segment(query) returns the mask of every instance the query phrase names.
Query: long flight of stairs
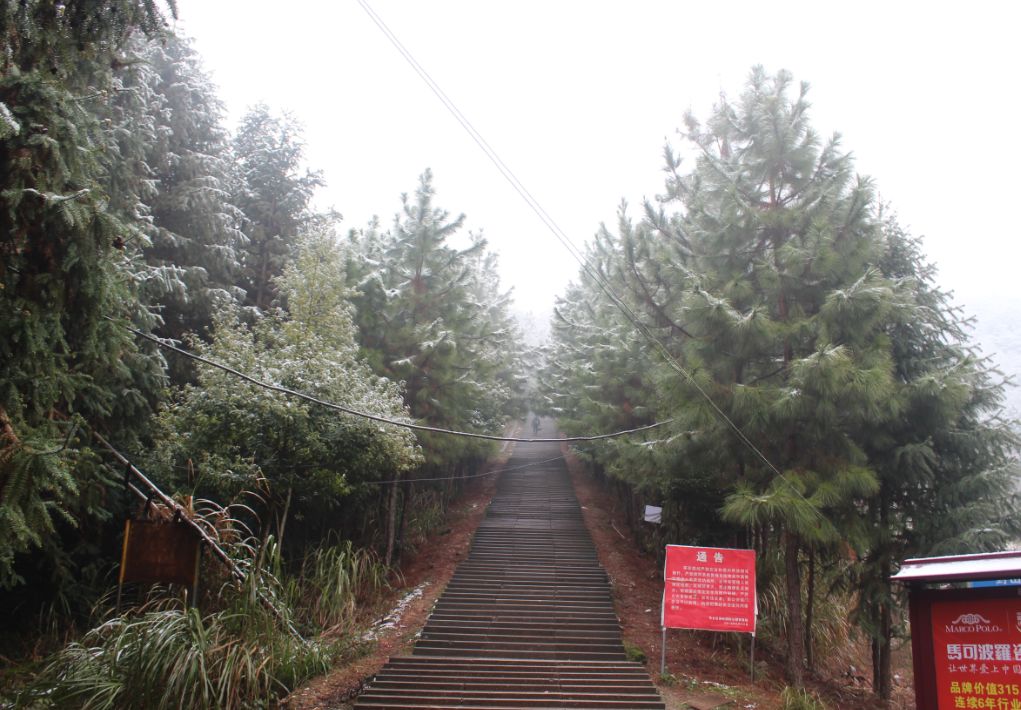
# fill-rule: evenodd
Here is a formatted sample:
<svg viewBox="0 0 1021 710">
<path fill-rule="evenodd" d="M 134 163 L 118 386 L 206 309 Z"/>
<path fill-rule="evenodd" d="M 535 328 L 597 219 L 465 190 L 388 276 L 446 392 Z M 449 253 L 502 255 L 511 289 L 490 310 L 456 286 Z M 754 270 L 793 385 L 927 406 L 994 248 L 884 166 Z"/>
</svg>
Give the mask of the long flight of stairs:
<svg viewBox="0 0 1021 710">
<path fill-rule="evenodd" d="M 359 697 L 354 707 L 391 709 L 456 708 L 478 710 L 525 708 L 598 708 L 637 709 L 665 707 L 643 666 L 626 659 L 607 579 L 585 526 L 557 443 L 519 443 L 498 483 L 497 492 L 475 536 L 468 558 L 462 562 L 429 618 L 410 656 L 392 658 Z"/>
</svg>

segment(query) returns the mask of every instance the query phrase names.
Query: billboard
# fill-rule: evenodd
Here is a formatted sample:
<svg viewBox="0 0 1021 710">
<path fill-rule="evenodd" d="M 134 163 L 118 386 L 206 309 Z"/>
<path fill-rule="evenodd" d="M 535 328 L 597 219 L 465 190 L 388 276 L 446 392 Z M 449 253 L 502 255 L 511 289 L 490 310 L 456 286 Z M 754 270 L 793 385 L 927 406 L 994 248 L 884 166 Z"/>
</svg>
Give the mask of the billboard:
<svg viewBox="0 0 1021 710">
<path fill-rule="evenodd" d="M 755 550 L 667 545 L 664 575 L 665 584 L 662 608 L 662 624 L 664 628 L 681 628 L 717 631 L 755 633 L 756 614 L 755 577 Z"/>
<path fill-rule="evenodd" d="M 960 708 L 990 708 L 998 710 L 1021 710 L 1021 598 L 988 598 L 980 599 L 933 602 L 931 608 L 932 631 L 938 704 L 938 710 Z"/>
</svg>

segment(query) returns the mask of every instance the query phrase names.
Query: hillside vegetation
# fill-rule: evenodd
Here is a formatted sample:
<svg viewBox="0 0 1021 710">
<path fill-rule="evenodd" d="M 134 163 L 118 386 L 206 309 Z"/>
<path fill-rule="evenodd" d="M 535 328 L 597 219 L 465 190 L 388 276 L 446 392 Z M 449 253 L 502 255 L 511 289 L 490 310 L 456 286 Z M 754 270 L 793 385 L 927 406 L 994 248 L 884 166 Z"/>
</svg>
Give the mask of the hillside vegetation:
<svg viewBox="0 0 1021 710">
<path fill-rule="evenodd" d="M 874 690 L 885 700 L 891 693 L 891 642 L 905 630 L 902 593 L 889 578 L 905 557 L 999 549 L 1017 538 L 1016 435 L 1003 413 L 1006 393 L 1001 374 L 976 352 L 965 315 L 938 286 L 919 244 L 878 201 L 872 179 L 858 175 L 838 136 L 822 137 L 811 127 L 808 87 L 784 71 L 771 75 L 756 67 L 739 97 L 723 96 L 704 122 L 689 114 L 680 135 L 685 144 L 664 149 L 666 181 L 661 197 L 642 205 L 636 218 L 623 206 L 616 226 L 602 228 L 587 252 L 588 264 L 557 308 L 547 365 L 541 377 L 544 406 L 570 434 L 663 424 L 640 440 L 632 437 L 584 447 L 594 466 L 617 479 L 636 519 L 644 502 L 663 506 L 663 524 L 650 542 L 752 547 L 758 552 L 760 602 L 769 636 L 786 649 L 788 679 L 796 687 L 816 664 L 819 601 L 839 599 L 872 646 Z"/>
<path fill-rule="evenodd" d="M 1016 434 L 1006 417 L 1007 391 L 992 361 L 977 354 L 966 316 L 937 284 L 918 240 L 902 228 L 838 140 L 812 130 L 807 85 L 756 67 L 737 98 L 723 96 L 708 118 L 684 118 L 682 147 L 666 146 L 664 194 L 600 229 L 586 250 L 586 266 L 557 305 L 550 329 L 535 312 L 516 322 L 493 250 L 462 214 L 441 207 L 431 169 L 394 202 L 394 219 L 355 226 L 313 205 L 323 183 L 296 116 L 256 104 L 232 127 L 191 42 L 170 30 L 177 6 L 172 0 L 24 0 L 0 3 L 0 600 L 0 703 L 103 707 L 247 707 L 269 703 L 358 650 L 364 615 L 398 577 L 402 551 L 443 522 L 449 502 L 495 451 L 493 440 L 529 408 L 552 414 L 568 434 L 601 434 L 658 424 L 653 430 L 578 447 L 595 472 L 608 475 L 635 522 L 644 502 L 663 506 L 663 524 L 640 542 L 658 554 L 664 543 L 719 544 L 757 549 L 764 638 L 786 657 L 789 684 L 800 687 L 824 643 L 844 643 L 820 619 L 821 598 L 841 606 L 871 645 L 875 690 L 882 699 L 891 693 L 891 645 L 904 631 L 903 599 L 888 577 L 907 556 L 999 549 L 1018 537 Z M 224 559 L 204 558 L 200 594 L 174 586 L 134 585 L 114 601 L 124 519 L 188 518 L 224 551 Z M 177 508 L 126 487 L 126 468 L 116 449 L 176 500 Z M 1013 352 L 1008 318 L 980 322 L 986 352 Z"/>
</svg>

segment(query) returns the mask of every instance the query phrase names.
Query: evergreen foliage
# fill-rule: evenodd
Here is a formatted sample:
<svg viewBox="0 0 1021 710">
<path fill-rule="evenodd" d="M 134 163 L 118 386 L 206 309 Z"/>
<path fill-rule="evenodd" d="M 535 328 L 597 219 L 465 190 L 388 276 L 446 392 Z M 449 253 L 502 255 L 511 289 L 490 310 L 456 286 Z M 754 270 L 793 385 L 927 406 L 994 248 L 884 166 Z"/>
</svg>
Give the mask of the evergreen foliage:
<svg viewBox="0 0 1021 710">
<path fill-rule="evenodd" d="M 362 352 L 377 374 L 402 384 L 405 402 L 414 420 L 437 428 L 498 434 L 507 418 L 522 411 L 524 383 L 521 337 L 509 313 L 509 294 L 500 291 L 494 256 L 486 252 L 486 242 L 478 235 L 469 235 L 467 247 L 459 248 L 450 245 L 465 222 L 463 214 L 452 220 L 447 212 L 433 205 L 432 174 L 427 169 L 414 196 L 402 195 L 402 209 L 390 231 L 381 232 L 377 224 L 351 236 L 354 258 L 348 261 L 349 277 L 357 292 L 354 300 Z M 423 432 L 418 436 L 424 452 L 423 469 L 435 476 L 458 475 L 490 453 L 491 445 L 477 440 Z M 411 489 L 408 485 L 398 521 L 398 482 L 391 485 L 387 502 L 385 562 L 389 563 L 398 548 Z"/>
<path fill-rule="evenodd" d="M 865 432 L 863 446 L 879 478 L 880 490 L 866 502 L 865 517 L 868 539 L 859 562 L 852 569 L 860 589 L 855 619 L 873 638 L 874 687 L 884 699 L 892 692 L 891 643 L 903 625 L 897 620 L 898 592 L 889 579 L 899 561 L 909 557 L 980 552 L 1003 549 L 1019 538 L 1018 499 L 1017 434 L 1002 414 L 1005 381 L 989 360 L 977 357 L 968 342 L 969 323 L 947 293 L 934 284 L 935 269 L 923 256 L 920 240 L 907 234 L 892 215 L 882 220 L 885 251 L 879 265 L 883 272 L 908 283 L 917 308 L 914 317 L 890 330 L 899 415 Z"/>
<path fill-rule="evenodd" d="M 381 586 L 397 543 L 397 486 L 378 486 L 424 466 L 453 478 L 488 452 L 488 446 L 442 437 L 417 439 L 411 432 L 299 402 L 172 356 L 169 367 L 161 351 L 123 326 L 163 335 L 251 375 L 383 417 L 496 434 L 520 410 L 523 386 L 519 338 L 497 279 L 495 258 L 479 235 L 468 235 L 465 249 L 448 246 L 463 222 L 433 208 L 429 175 L 388 234 L 370 230 L 341 249 L 331 229 L 337 215 L 312 213 L 310 203 L 321 176 L 304 169 L 300 126 L 260 105 L 251 110 L 232 139 L 223 131 L 221 105 L 189 42 L 166 32 L 164 11 L 151 1 L 89 0 L 49 2 L 0 3 L 0 271 L 0 586 L 6 606 L 20 611 L 5 618 L 5 631 L 44 605 L 80 619 L 108 582 L 125 497 L 118 477 L 89 445 L 88 430 L 101 432 L 176 492 L 227 501 L 254 493 L 245 510 L 261 539 L 240 545 L 260 556 L 246 563 L 284 606 L 302 610 L 295 623 L 346 634 L 363 591 Z M 327 661 L 333 647 L 297 646 L 251 608 L 206 613 L 162 606 L 112 618 L 64 651 L 46 671 L 47 696 L 52 702 L 119 706 L 126 703 L 249 706 L 284 690 Z M 303 557 L 282 554 L 327 539 L 341 543 Z M 371 553 L 383 532 L 385 560 Z"/>
<path fill-rule="evenodd" d="M 319 173 L 302 169 L 304 147 L 300 125 L 289 115 L 275 116 L 265 104 L 258 104 L 245 115 L 233 139 L 233 154 L 235 162 L 235 193 L 231 201 L 243 212 L 243 231 L 248 240 L 241 251 L 241 286 L 246 293 L 245 304 L 263 312 L 273 304 L 276 294 L 274 282 L 293 253 L 295 241 L 313 216 L 309 208 L 314 189 L 323 184 Z"/>
<path fill-rule="evenodd" d="M 617 234 L 601 229 L 589 255 L 590 266 L 669 352 L 672 362 L 659 355 L 586 272 L 560 303 L 552 349 L 542 379 L 548 405 L 570 432 L 675 420 L 644 444 L 608 443 L 589 451 L 598 464 L 664 505 L 671 542 L 755 545 L 764 556 L 760 577 L 764 585 L 778 569 L 786 587 L 786 643 L 790 681 L 800 686 L 806 646 L 804 619 L 811 620 L 813 597 L 804 593 L 805 555 L 812 591 L 817 555 L 855 567 L 861 624 L 876 638 L 876 650 L 889 649 L 893 599 L 888 580 L 894 560 L 913 554 L 1002 546 L 1018 528 L 1011 487 L 1015 438 L 998 416 L 1003 384 L 988 364 L 969 355 L 964 320 L 937 288 L 917 244 L 879 210 L 870 180 L 856 176 L 837 135 L 823 140 L 808 123 L 807 84 L 796 85 L 786 71 L 772 76 L 756 67 L 737 102 L 723 96 L 704 125 L 688 115 L 683 133 L 695 165 L 686 173 L 674 148 L 666 148 L 666 191 L 635 224 L 622 206 Z M 890 686 L 881 681 L 877 656 L 877 690 L 887 698 Z"/>
<path fill-rule="evenodd" d="M 162 382 L 162 359 L 140 351 L 120 325 L 130 318 L 145 329 L 154 323 L 138 304 L 136 279 L 123 247 L 135 228 L 111 198 L 108 176 L 116 170 L 116 153 L 95 107 L 109 103 L 114 73 L 134 32 L 157 33 L 165 20 L 155 3 L 121 0 L 60 3 L 30 2 L 2 4 L 0 107 L 4 125 L 0 139 L 0 253 L 0 473 L 0 587 L 15 585 L 23 579 L 15 567 L 15 555 L 46 544 L 50 562 L 57 560 L 55 521 L 78 522 L 85 516 L 107 515 L 106 505 L 91 492 L 103 476 L 81 451 L 72 430 L 82 420 L 129 440 L 141 425 Z"/>
<path fill-rule="evenodd" d="M 357 293 L 355 302 L 361 347 L 377 373 L 404 385 L 404 399 L 414 419 L 433 426 L 496 434 L 509 416 L 520 411 L 523 383 L 520 369 L 523 358 L 518 333 L 509 312 L 509 293 L 500 292 L 494 256 L 486 251 L 486 240 L 472 234 L 465 249 L 451 246 L 454 235 L 463 227 L 464 215 L 451 220 L 447 212 L 433 205 L 432 172 L 426 171 L 414 196 L 402 195 L 403 207 L 391 230 L 382 234 L 375 225 L 353 237 L 358 253 L 348 264 Z M 477 441 L 422 435 L 429 465 L 444 466 L 487 449 Z"/>
<path fill-rule="evenodd" d="M 150 468 L 189 493 L 230 501 L 245 491 L 258 491 L 263 499 L 262 522 L 282 539 L 285 526 L 300 541 L 315 540 L 336 529 L 353 536 L 365 532 L 365 520 L 341 515 L 345 501 L 364 481 L 392 478 L 419 461 L 414 438 L 410 431 L 347 416 L 243 382 L 223 371 L 202 366 L 193 385 L 189 384 L 160 416 L 157 448 Z M 303 236 L 295 262 L 287 266 L 275 285 L 288 310 L 272 310 L 248 326 L 235 308 L 218 315 L 211 345 L 192 343 L 200 353 L 251 376 L 383 417 L 401 419 L 406 414 L 396 385 L 373 374 L 358 356 L 342 256 L 330 232 Z"/>
<path fill-rule="evenodd" d="M 148 44 L 142 57 L 151 68 L 148 79 L 151 95 L 148 110 L 154 117 L 154 139 L 147 147 L 145 159 L 156 189 L 147 210 L 151 218 L 150 244 L 144 251 L 145 262 L 152 268 L 175 268 L 181 287 L 160 293 L 161 335 L 177 339 L 186 333 L 208 334 L 215 312 L 245 297 L 235 283 L 239 276 L 239 250 L 246 239 L 240 230 L 241 212 L 229 201 L 232 187 L 230 142 L 222 124 L 222 106 L 189 40 L 170 35 L 162 42 Z"/>
<path fill-rule="evenodd" d="M 169 337 L 253 376 L 388 418 L 495 435 L 523 407 L 525 354 L 485 240 L 437 205 L 428 170 L 387 231 L 374 222 L 339 245 L 331 227 L 336 215 L 315 215 L 309 205 L 322 176 L 305 169 L 300 125 L 256 105 L 230 139 L 215 92 L 187 40 L 165 33 L 166 10 L 150 0 L 0 2 L 0 308 L 0 589 L 51 590 L 69 610 L 74 580 L 102 577 L 103 527 L 120 504 L 112 474 L 86 443 L 89 427 L 146 456 L 146 467 L 180 492 L 230 500 L 254 490 L 262 551 L 276 560 L 266 578 L 287 576 L 282 552 L 333 537 L 383 547 L 382 564 L 346 545 L 305 556 L 301 575 L 334 582 L 310 592 L 304 582 L 275 589 L 312 626 L 350 624 L 361 572 L 378 583 L 399 550 L 404 511 L 415 506 L 415 474 L 457 477 L 491 451 L 485 442 L 390 428 L 271 393 L 217 370 L 170 361 L 175 389 L 167 389 L 167 363 L 154 346 L 139 344 L 123 325 Z M 590 266 L 558 303 L 552 344 L 539 379 L 543 408 L 570 434 L 627 429 L 671 418 L 644 441 L 622 439 L 585 447 L 582 453 L 639 499 L 662 504 L 667 542 L 753 546 L 759 551 L 759 581 L 772 597 L 794 687 L 811 664 L 817 576 L 846 577 L 853 621 L 872 639 L 875 691 L 886 699 L 892 690 L 890 644 L 899 631 L 902 601 L 888 582 L 898 560 L 913 556 L 1001 549 L 1020 534 L 1014 424 L 1003 419 L 1004 378 L 969 346 L 969 321 L 938 286 L 920 244 L 884 210 L 836 136 L 824 139 L 811 128 L 806 85 L 756 67 L 736 101 L 723 96 L 704 124 L 688 115 L 681 133 L 691 167 L 667 146 L 665 192 L 634 220 L 622 204 L 616 229 L 600 228 L 586 255 Z M 330 648 L 259 647 L 268 619 L 163 608 L 111 620 L 68 649 L 48 671 L 70 703 L 88 693 L 95 703 L 163 702 L 150 693 L 171 679 L 200 706 L 214 696 L 264 699 L 326 662 Z M 173 661 L 148 676 L 158 654 Z"/>
</svg>

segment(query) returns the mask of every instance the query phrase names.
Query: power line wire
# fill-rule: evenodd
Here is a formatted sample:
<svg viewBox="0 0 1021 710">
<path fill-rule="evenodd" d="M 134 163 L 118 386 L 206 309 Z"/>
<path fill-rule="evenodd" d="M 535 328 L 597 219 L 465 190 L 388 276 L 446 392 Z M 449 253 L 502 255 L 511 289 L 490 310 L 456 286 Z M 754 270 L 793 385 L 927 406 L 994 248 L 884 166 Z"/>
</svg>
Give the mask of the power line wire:
<svg viewBox="0 0 1021 710">
<path fill-rule="evenodd" d="M 511 186 L 522 198 L 556 238 L 578 262 L 583 270 L 618 308 L 629 322 L 649 341 L 670 367 L 683 376 L 696 390 L 718 415 L 734 432 L 742 443 L 748 448 L 774 473 L 785 480 L 785 476 L 744 433 L 680 363 L 616 293 L 602 275 L 592 268 L 584 256 L 567 235 L 532 195 L 484 138 L 433 79 L 365 0 L 357 1 L 372 20 L 490 160 Z"/>
<path fill-rule="evenodd" d="M 674 421 L 670 419 L 631 429 L 600 435 L 553 438 L 532 438 L 510 437 L 454 430 L 418 424 L 412 422 L 396 420 L 358 410 L 285 387 L 260 380 L 231 367 L 180 348 L 160 338 L 143 332 L 124 324 L 120 324 L 128 331 L 163 348 L 204 364 L 221 370 L 262 388 L 298 398 L 323 407 L 380 423 L 419 431 L 501 442 L 540 443 L 583 442 L 611 439 L 652 429 Z M 115 319 L 105 316 L 109 320 L 116 323 Z"/>
<path fill-rule="evenodd" d="M 358 484 L 372 484 L 376 485 L 402 483 L 434 482 L 438 481 L 459 480 L 465 480 L 484 477 L 497 474 L 525 469 L 534 466 L 549 463 L 564 459 L 563 454 L 552 458 L 531 462 L 517 466 L 498 468 L 494 470 L 476 474 L 461 476 L 433 477 L 427 478 L 408 478 L 373 481 L 358 482 Z M 554 441 L 566 441 L 563 439 L 558 439 Z"/>
</svg>

